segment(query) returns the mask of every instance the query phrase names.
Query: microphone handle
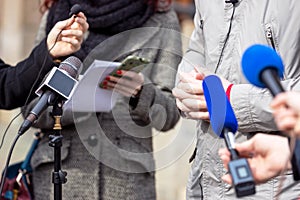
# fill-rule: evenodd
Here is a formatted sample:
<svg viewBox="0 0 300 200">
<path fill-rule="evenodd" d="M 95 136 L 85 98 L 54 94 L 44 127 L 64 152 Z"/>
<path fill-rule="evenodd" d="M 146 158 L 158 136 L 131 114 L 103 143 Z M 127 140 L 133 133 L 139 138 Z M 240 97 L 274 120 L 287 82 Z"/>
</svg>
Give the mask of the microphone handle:
<svg viewBox="0 0 300 200">
<path fill-rule="evenodd" d="M 31 111 L 30 113 L 35 115 L 37 119 L 39 116 L 42 112 L 43 111 L 49 106 L 52 101 L 53 95 L 54 93 L 52 91 L 48 90 L 46 90 L 42 95 L 38 101 L 38 102 Z"/>
<path fill-rule="evenodd" d="M 22 124 L 18 132 L 19 135 L 21 135 L 25 133 L 32 125 L 38 118 L 41 113 L 50 105 L 54 105 L 52 104 L 57 100 L 59 96 L 55 93 L 49 90 L 47 90 L 47 91 L 43 93 L 37 104 L 36 104 L 32 110 L 28 115 Z"/>
<path fill-rule="evenodd" d="M 274 98 L 277 94 L 284 92 L 284 90 L 280 82 L 280 79 L 278 75 L 278 71 L 274 68 L 267 68 L 261 72 L 260 77 L 261 80 L 266 86 L 270 91 Z"/>
<path fill-rule="evenodd" d="M 225 127 L 224 127 L 222 131 L 222 133 L 223 133 L 226 146 L 231 155 L 231 160 L 235 160 L 239 159 L 239 156 L 237 151 L 234 146 L 234 135 L 230 129 Z"/>
</svg>

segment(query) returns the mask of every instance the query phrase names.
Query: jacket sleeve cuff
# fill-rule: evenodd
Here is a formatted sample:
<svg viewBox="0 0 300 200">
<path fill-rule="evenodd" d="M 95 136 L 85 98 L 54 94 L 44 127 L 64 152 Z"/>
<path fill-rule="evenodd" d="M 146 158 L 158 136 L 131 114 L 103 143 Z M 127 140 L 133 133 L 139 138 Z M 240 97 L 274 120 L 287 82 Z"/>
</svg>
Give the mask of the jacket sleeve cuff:
<svg viewBox="0 0 300 200">
<path fill-rule="evenodd" d="M 51 69 L 54 65 L 55 64 L 52 57 L 49 52 L 46 41 L 46 38 L 45 38 L 35 47 L 34 52 L 36 55 L 45 59 L 41 59 L 38 61 L 42 63 L 38 63 L 42 66 L 45 62 L 46 69 L 43 70 L 49 71 L 49 66 Z"/>
<path fill-rule="evenodd" d="M 273 118 L 272 111 L 269 105 L 272 99 L 272 97 L 267 89 L 261 89 L 253 86 L 249 84 L 235 84 L 232 88 L 230 94 L 230 102 L 232 106 L 238 121 L 239 125 L 239 130 L 245 132 L 258 132 L 256 131 L 267 132 L 276 131 L 277 129 Z"/>
<path fill-rule="evenodd" d="M 137 102 L 135 108 L 131 108 L 131 114 L 135 114 L 139 116 L 142 116 L 144 121 L 149 121 L 149 113 L 150 109 L 153 104 L 155 95 L 155 88 L 153 84 L 152 83 L 148 83 L 144 85 L 143 84 L 143 88 L 140 94 Z"/>
</svg>

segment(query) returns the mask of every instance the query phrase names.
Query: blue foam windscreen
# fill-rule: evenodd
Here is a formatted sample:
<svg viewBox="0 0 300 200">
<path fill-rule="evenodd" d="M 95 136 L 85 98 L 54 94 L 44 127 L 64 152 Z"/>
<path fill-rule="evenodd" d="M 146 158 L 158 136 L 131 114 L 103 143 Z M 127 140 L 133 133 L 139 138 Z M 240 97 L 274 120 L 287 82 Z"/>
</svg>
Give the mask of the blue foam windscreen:
<svg viewBox="0 0 300 200">
<path fill-rule="evenodd" d="M 248 81 L 252 84 L 258 87 L 264 88 L 266 87 L 264 83 L 260 80 L 260 75 L 262 71 L 268 68 L 275 68 L 278 73 L 278 77 L 283 77 L 284 68 L 282 60 L 275 50 L 272 48 L 268 46 L 257 44 L 250 46 L 243 54 L 241 63 L 243 72 Z"/>
<path fill-rule="evenodd" d="M 223 128 L 227 128 L 234 133 L 237 131 L 238 125 L 234 112 L 230 103 L 226 95 L 222 85 L 221 81 L 218 77 L 214 75 L 211 75 L 206 77 L 203 81 L 202 85 L 203 85 L 204 94 L 208 110 L 210 117 L 210 121 L 212 128 L 216 135 L 220 136 L 220 137 L 224 138 L 224 135 L 222 133 Z"/>
</svg>

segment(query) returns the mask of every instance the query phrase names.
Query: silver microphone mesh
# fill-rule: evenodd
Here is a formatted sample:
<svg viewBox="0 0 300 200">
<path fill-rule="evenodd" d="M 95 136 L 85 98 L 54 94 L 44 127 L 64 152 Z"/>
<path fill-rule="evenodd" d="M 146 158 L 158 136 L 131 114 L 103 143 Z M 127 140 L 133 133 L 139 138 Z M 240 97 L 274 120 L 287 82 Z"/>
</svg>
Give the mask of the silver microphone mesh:
<svg viewBox="0 0 300 200">
<path fill-rule="evenodd" d="M 79 74 L 81 70 L 82 64 L 81 60 L 78 58 L 74 56 L 70 56 L 60 64 L 59 69 L 61 69 L 67 72 L 71 77 L 76 78 Z"/>
</svg>

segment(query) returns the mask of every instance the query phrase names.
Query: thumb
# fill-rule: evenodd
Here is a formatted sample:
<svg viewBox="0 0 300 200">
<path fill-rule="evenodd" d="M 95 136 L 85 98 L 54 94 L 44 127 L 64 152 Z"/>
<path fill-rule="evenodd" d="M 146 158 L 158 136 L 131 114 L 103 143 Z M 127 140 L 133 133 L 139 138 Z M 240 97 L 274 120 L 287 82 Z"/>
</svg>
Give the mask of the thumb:
<svg viewBox="0 0 300 200">
<path fill-rule="evenodd" d="M 249 154 L 253 152 L 255 148 L 254 147 L 254 140 L 252 137 L 251 139 L 246 141 L 242 143 L 239 143 L 235 144 L 235 148 L 239 153 L 240 155 L 244 157 L 248 157 Z"/>
<path fill-rule="evenodd" d="M 69 26 L 74 22 L 74 18 L 72 16 L 71 18 L 61 21 L 57 22 L 54 27 L 56 29 L 60 31 Z"/>
<path fill-rule="evenodd" d="M 221 177 L 221 178 L 224 182 L 229 184 L 232 185 L 232 179 L 230 175 L 231 174 L 227 174 Z"/>
</svg>

